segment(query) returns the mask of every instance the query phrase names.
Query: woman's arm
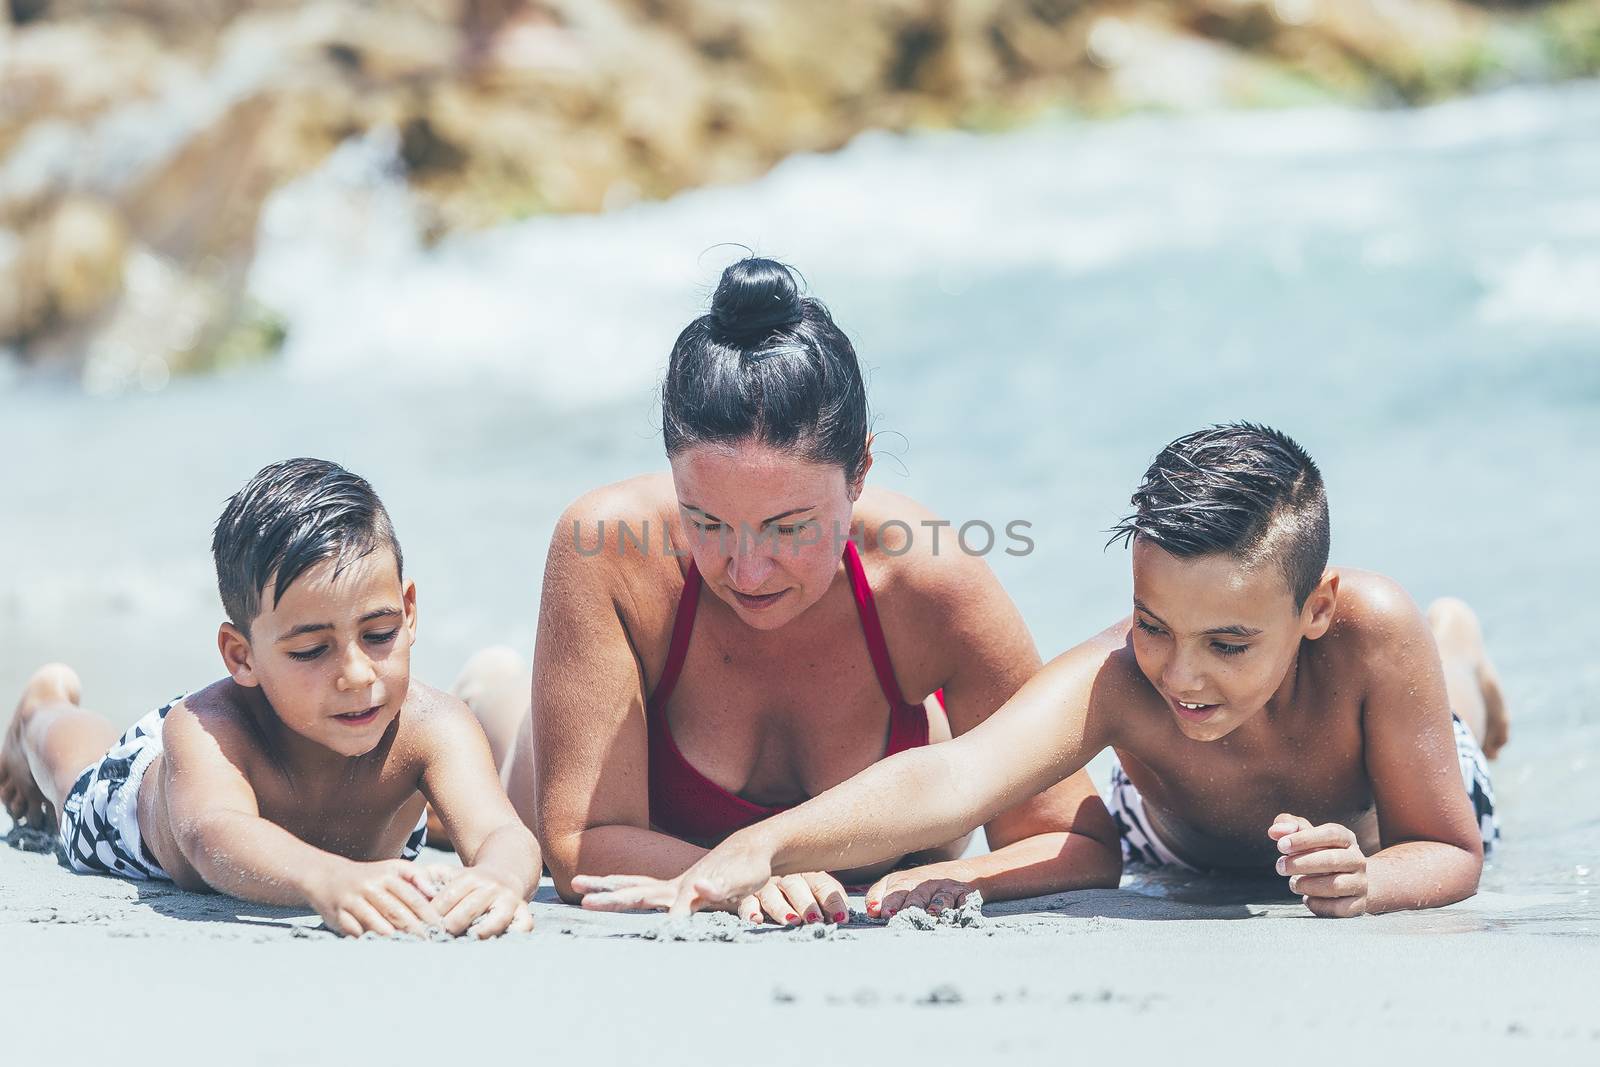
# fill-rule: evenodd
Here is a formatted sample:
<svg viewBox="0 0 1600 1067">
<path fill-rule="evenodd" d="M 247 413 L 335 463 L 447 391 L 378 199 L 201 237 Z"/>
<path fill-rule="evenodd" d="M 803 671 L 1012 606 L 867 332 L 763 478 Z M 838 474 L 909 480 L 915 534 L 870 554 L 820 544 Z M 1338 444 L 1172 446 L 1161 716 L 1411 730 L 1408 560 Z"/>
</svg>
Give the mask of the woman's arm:
<svg viewBox="0 0 1600 1067">
<path fill-rule="evenodd" d="M 901 631 L 919 629 L 916 642 L 901 640 L 909 665 L 935 670 L 953 735 L 960 738 L 986 720 L 1041 669 L 1038 653 L 1021 614 L 983 558 L 957 551 L 931 552 L 931 545 L 910 555 L 923 557 L 903 569 L 895 591 L 904 594 L 904 602 L 885 613 Z M 988 820 L 984 828 L 991 851 L 976 857 L 933 863 L 885 875 L 866 894 L 869 914 L 885 899 L 893 911 L 906 904 L 925 904 L 937 882 L 955 904 L 968 888 L 980 889 L 986 900 L 1010 899 L 1081 888 L 1116 886 L 1121 872 L 1120 845 L 1115 827 L 1085 771 L 1080 770 Z"/>
<path fill-rule="evenodd" d="M 1101 723 L 1108 718 L 1089 706 L 1095 679 L 1107 656 L 1106 644 L 1098 638 L 1058 657 L 987 720 L 951 742 L 900 752 L 807 802 L 734 834 L 678 878 L 647 885 L 634 884 L 596 892 L 586 905 L 656 907 L 670 903 L 676 913 L 719 905 L 753 891 L 775 873 L 861 866 L 949 842 L 1078 770 L 1110 741 Z"/>
<path fill-rule="evenodd" d="M 648 757 L 643 666 L 623 617 L 633 601 L 623 579 L 622 565 L 640 566 L 647 562 L 636 549 L 624 560 L 616 538 L 617 489 L 586 496 L 568 509 L 557 525 L 547 558 L 533 667 L 532 728 L 516 758 L 533 763 L 533 824 L 559 895 L 570 903 L 578 901 L 570 880 L 581 870 L 598 870 L 672 878 L 705 854 L 705 850 L 649 828 Z M 607 535 L 603 551 L 585 555 L 595 544 L 602 517 Z"/>
</svg>

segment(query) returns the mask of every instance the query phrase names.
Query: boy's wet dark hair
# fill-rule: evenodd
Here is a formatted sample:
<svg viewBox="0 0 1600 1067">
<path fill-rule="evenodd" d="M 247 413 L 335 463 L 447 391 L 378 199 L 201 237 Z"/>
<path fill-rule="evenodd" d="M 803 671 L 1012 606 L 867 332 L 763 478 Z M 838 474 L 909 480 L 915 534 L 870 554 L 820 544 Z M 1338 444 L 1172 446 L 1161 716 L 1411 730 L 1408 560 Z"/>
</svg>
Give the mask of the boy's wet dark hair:
<svg viewBox="0 0 1600 1067">
<path fill-rule="evenodd" d="M 749 257 L 727 267 L 717 286 L 710 311 L 691 322 L 675 341 L 662 391 L 663 435 L 668 456 L 700 443 L 732 444 L 749 439 L 792 452 L 811 462 L 840 464 L 849 482 L 855 483 L 865 471 L 868 418 L 865 388 L 854 348 L 820 300 L 801 296 L 792 268 L 775 260 Z"/>
<path fill-rule="evenodd" d="M 1283 572 L 1299 610 L 1320 582 L 1327 564 L 1330 541 L 1329 516 L 1323 480 L 1314 460 L 1288 435 L 1264 426 L 1243 422 L 1215 426 L 1176 439 L 1157 455 L 1131 499 L 1135 510 L 1114 527 L 1110 543 L 1144 537 L 1177 557 L 1225 553 L 1251 566 L 1270 561 Z"/>
<path fill-rule="evenodd" d="M 398 571 L 403 574 L 402 554 L 388 513 L 368 482 L 330 461 L 298 457 L 264 467 L 229 500 L 215 526 L 212 547 L 221 599 L 230 622 L 245 634 L 261 609 L 262 595 L 271 579 L 275 603 L 296 579 L 315 564 L 334 558 L 338 571 L 382 547 L 392 549 Z"/>
</svg>

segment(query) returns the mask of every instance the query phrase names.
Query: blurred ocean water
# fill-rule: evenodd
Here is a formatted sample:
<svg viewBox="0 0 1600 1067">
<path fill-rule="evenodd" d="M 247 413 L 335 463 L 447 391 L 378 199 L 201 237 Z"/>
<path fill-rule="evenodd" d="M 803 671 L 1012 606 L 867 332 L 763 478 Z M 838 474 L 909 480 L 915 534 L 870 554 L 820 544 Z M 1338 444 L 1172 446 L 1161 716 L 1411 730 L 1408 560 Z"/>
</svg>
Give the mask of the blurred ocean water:
<svg viewBox="0 0 1600 1067">
<path fill-rule="evenodd" d="M 954 521 L 1029 522 L 1036 551 L 989 557 L 1050 657 L 1126 611 L 1126 553 L 1101 547 L 1148 458 L 1172 436 L 1217 420 L 1269 421 L 1298 437 L 1322 463 L 1332 491 L 1335 561 L 1391 573 L 1421 600 L 1453 592 L 1478 607 L 1514 706 L 1514 740 L 1496 769 L 1507 842 L 1487 884 L 1556 892 L 1562 917 L 1597 926 L 1589 892 L 1600 844 L 1600 663 L 1587 640 L 1600 625 L 1596 486 L 1600 465 L 1600 85 L 1514 90 L 1414 112 L 1293 111 L 1049 124 L 1006 135 L 868 136 L 834 156 L 793 158 L 753 185 L 709 189 L 597 217 L 538 218 L 426 246 L 383 137 L 346 145 L 323 170 L 275 195 L 264 217 L 252 291 L 289 323 L 284 355 L 273 366 L 113 396 L 19 374 L 0 386 L 0 688 L 13 692 L 37 660 L 60 657 L 81 666 L 91 702 L 121 721 L 217 674 L 209 528 L 226 496 L 263 463 L 292 454 L 327 455 L 370 477 L 392 507 L 422 598 L 418 675 L 446 685 L 470 650 L 496 640 L 531 648 L 543 554 L 558 511 L 585 488 L 663 466 L 653 393 L 674 335 L 703 304 L 734 242 L 793 261 L 855 340 L 869 375 L 879 440 L 875 481 L 922 498 Z"/>
</svg>

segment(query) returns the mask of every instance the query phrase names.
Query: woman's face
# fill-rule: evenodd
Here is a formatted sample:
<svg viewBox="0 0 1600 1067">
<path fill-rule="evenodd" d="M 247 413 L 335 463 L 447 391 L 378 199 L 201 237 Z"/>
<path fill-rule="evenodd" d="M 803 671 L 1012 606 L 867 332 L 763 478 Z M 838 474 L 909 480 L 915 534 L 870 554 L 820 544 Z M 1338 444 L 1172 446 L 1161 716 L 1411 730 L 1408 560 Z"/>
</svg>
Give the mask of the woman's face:
<svg viewBox="0 0 1600 1067">
<path fill-rule="evenodd" d="M 817 464 L 754 440 L 731 445 L 693 445 L 670 460 L 682 521 L 696 565 L 707 587 L 751 626 L 763 630 L 779 629 L 819 600 L 831 584 L 851 528 L 853 505 L 861 487 L 849 485 L 839 464 Z"/>
</svg>

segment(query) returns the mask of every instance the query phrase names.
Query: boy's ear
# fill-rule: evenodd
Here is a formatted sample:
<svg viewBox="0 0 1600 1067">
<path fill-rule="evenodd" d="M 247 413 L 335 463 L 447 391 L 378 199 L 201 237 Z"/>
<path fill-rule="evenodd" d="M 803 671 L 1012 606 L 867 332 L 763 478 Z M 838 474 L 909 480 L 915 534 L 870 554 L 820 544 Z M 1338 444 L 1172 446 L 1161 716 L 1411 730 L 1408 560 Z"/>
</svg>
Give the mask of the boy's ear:
<svg viewBox="0 0 1600 1067">
<path fill-rule="evenodd" d="M 248 638 L 231 623 L 223 622 L 219 628 L 218 637 L 218 647 L 228 673 L 237 684 L 248 687 L 259 686 L 253 666 L 253 652 Z"/>
<path fill-rule="evenodd" d="M 402 596 L 402 604 L 404 617 L 410 643 L 414 645 L 416 640 L 417 626 L 417 612 L 416 589 L 414 581 L 407 579 L 404 585 Z"/>
<path fill-rule="evenodd" d="M 1324 572 L 1322 580 L 1309 596 L 1302 611 L 1303 631 L 1306 638 L 1316 640 L 1326 634 L 1334 619 L 1340 578 L 1337 571 L 1329 569 Z"/>
</svg>

